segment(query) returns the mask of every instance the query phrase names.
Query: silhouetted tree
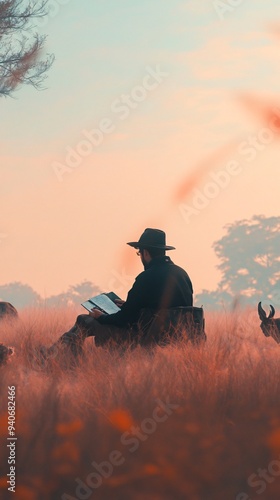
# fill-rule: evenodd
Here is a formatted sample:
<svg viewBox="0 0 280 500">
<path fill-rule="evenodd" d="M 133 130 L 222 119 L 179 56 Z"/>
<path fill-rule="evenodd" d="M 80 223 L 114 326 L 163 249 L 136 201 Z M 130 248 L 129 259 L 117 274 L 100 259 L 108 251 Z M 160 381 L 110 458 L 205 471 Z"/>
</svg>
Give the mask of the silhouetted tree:
<svg viewBox="0 0 280 500">
<path fill-rule="evenodd" d="M 72 286 L 70 286 L 66 292 L 46 298 L 45 303 L 48 306 L 55 307 L 59 306 L 61 307 L 75 305 L 79 305 L 86 300 L 91 297 L 102 292 L 99 287 L 88 281 L 83 281 L 82 283 Z"/>
<path fill-rule="evenodd" d="M 271 299 L 280 286 L 280 217 L 273 217 L 267 218 L 262 215 L 256 215 L 250 220 L 242 220 L 226 226 L 227 234 L 213 245 L 216 253 L 221 261 L 217 268 L 222 272 L 222 278 L 216 291 L 210 292 L 204 289 L 202 294 L 197 295 L 196 300 L 207 302 L 207 297 L 214 304 L 218 305 L 223 301 L 227 304 L 237 298 L 244 304 L 255 304 L 257 300 Z"/>
<path fill-rule="evenodd" d="M 16 308 L 21 308 L 33 306 L 64 307 L 75 305 L 79 305 L 89 298 L 102 292 L 100 288 L 89 281 L 84 281 L 79 284 L 69 287 L 67 291 L 56 295 L 53 295 L 44 299 L 28 285 L 17 282 L 10 283 L 0 286 L 0 301 L 11 302 Z"/>
<path fill-rule="evenodd" d="M 257 294 L 268 295 L 277 284 L 280 279 L 280 217 L 274 217 L 266 218 L 262 215 L 255 216 L 250 220 L 242 220 L 226 226 L 227 234 L 220 240 L 214 244 L 214 248 L 218 256 L 221 260 L 221 264 L 217 267 L 222 271 L 223 276 L 219 286 L 224 291 L 226 291 L 233 295 L 240 293 L 248 296 Z"/>
<path fill-rule="evenodd" d="M 69 291 L 73 297 L 76 297 L 78 301 L 83 301 L 91 297 L 100 293 L 102 293 L 99 287 L 95 285 L 91 282 L 85 280 L 79 284 L 72 286 L 69 287 Z"/>
<path fill-rule="evenodd" d="M 10 302 L 17 308 L 23 308 L 29 306 L 36 306 L 40 305 L 41 301 L 40 295 L 33 290 L 29 285 L 18 282 L 14 282 L 4 285 L 0 286 L 0 301 L 5 301 Z"/>
<path fill-rule="evenodd" d="M 46 8 L 48 0 L 37 1 L 15 0 L 0 1 L 0 96 L 10 96 L 15 89 L 21 84 L 30 84 L 39 90 L 42 83 L 46 77 L 46 73 L 52 64 L 54 59 L 54 55 L 47 55 L 45 60 L 39 60 L 46 37 L 34 32 L 33 19 L 45 16 L 47 12 Z"/>
<path fill-rule="evenodd" d="M 228 306 L 233 303 L 233 298 L 229 293 L 220 291 L 219 290 L 211 291 L 210 291 L 203 289 L 201 293 L 196 295 L 195 299 L 197 307 L 198 306 L 203 306 L 207 308 L 214 309 L 218 309 L 224 306 Z"/>
</svg>

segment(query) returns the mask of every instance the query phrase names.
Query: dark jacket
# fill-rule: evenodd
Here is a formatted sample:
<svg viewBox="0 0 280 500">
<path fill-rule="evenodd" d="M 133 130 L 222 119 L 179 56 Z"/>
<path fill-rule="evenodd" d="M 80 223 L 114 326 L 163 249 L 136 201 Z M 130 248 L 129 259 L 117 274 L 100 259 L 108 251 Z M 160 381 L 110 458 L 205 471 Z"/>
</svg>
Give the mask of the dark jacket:
<svg viewBox="0 0 280 500">
<path fill-rule="evenodd" d="M 131 326 L 138 322 L 142 309 L 150 309 L 155 310 L 174 307 L 185 306 L 193 306 L 193 289 L 191 281 L 187 273 L 181 268 L 173 263 L 167 256 L 153 258 L 145 270 L 136 277 L 134 285 L 128 293 L 127 299 L 120 311 L 114 314 L 101 316 L 97 320 L 102 324 L 109 324 L 121 327 Z"/>
</svg>

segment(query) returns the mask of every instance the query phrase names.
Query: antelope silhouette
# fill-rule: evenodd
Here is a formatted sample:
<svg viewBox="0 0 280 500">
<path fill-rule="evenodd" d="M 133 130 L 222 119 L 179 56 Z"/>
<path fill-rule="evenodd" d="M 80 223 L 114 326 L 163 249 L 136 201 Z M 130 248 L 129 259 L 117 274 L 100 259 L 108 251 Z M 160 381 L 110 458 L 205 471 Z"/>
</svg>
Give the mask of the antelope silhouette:
<svg viewBox="0 0 280 500">
<path fill-rule="evenodd" d="M 271 304 L 270 307 L 270 311 L 268 317 L 265 311 L 262 307 L 261 302 L 259 302 L 258 307 L 258 313 L 261 320 L 262 321 L 260 326 L 265 336 L 267 337 L 271 336 L 279 345 L 280 341 L 280 318 L 274 318 L 275 314 L 275 310 L 273 306 Z"/>
</svg>

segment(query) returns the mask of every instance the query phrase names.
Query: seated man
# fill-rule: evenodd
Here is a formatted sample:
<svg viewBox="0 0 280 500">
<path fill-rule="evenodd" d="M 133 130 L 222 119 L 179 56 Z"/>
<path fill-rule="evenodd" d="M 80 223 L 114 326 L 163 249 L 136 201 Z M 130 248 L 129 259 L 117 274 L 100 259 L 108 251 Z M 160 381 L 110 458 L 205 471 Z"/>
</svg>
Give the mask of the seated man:
<svg viewBox="0 0 280 500">
<path fill-rule="evenodd" d="M 117 304 L 121 306 L 121 310 L 116 313 L 108 315 L 104 314 L 98 309 L 94 309 L 88 314 L 79 315 L 74 326 L 59 339 L 47 352 L 53 353 L 60 344 L 67 344 L 71 347 L 73 354 L 82 353 L 82 345 L 86 337 L 94 336 L 96 346 L 104 346 L 114 341 L 116 345 L 135 344 L 140 344 L 144 326 L 140 324 L 142 310 L 156 311 L 176 307 L 193 305 L 193 289 L 191 281 L 187 273 L 181 268 L 173 263 L 170 258 L 165 255 L 165 251 L 174 249 L 174 247 L 166 245 L 164 232 L 160 230 L 147 228 L 141 236 L 138 242 L 130 242 L 129 245 L 137 249 L 145 270 L 137 276 L 133 286 L 128 293 L 126 302 Z"/>
</svg>

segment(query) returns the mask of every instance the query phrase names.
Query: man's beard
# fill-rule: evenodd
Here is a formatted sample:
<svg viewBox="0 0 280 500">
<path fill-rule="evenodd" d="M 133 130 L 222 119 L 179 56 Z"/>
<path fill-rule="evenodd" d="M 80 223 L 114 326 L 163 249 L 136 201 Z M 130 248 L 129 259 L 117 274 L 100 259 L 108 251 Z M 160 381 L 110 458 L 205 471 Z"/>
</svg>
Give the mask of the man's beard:
<svg viewBox="0 0 280 500">
<path fill-rule="evenodd" d="M 142 258 L 142 263 L 144 267 L 144 270 L 146 270 L 148 266 L 148 262 L 146 261 L 145 260 L 143 256 Z"/>
</svg>

